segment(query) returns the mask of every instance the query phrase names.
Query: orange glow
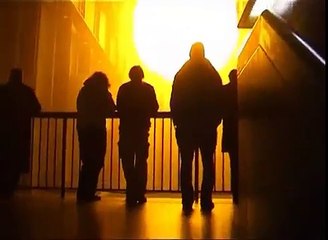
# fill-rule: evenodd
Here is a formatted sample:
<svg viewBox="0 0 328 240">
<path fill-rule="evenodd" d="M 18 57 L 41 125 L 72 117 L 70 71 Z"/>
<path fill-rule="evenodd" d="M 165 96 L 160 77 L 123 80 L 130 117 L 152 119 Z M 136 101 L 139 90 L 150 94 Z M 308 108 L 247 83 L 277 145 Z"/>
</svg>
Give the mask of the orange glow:
<svg viewBox="0 0 328 240">
<path fill-rule="evenodd" d="M 188 58 L 191 44 L 196 41 L 201 41 L 205 44 L 206 57 L 211 60 L 214 66 L 219 70 L 226 64 L 231 55 L 236 43 L 238 37 L 236 8 L 234 1 L 228 0 L 181 0 L 177 1 L 159 0 L 139 0 L 134 13 L 134 37 L 137 50 L 140 58 L 149 69 L 172 81 L 175 73 Z"/>
</svg>

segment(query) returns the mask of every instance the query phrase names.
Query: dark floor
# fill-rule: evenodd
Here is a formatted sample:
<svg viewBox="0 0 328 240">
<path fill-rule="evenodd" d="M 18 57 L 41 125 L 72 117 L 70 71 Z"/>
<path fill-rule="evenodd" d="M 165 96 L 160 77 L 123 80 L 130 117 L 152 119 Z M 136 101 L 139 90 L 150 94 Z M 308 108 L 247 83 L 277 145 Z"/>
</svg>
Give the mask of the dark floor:
<svg viewBox="0 0 328 240">
<path fill-rule="evenodd" d="M 76 204 L 74 192 L 68 192 L 62 201 L 58 192 L 54 191 L 29 190 L 19 190 L 11 201 L 0 200 L 0 239 L 117 239 L 227 239 L 242 238 L 237 218 L 235 212 L 237 207 L 233 205 L 230 195 L 219 195 L 214 197 L 215 207 L 211 214 L 201 214 L 199 203 L 194 205 L 194 210 L 189 217 L 182 214 L 180 195 L 176 194 L 151 193 L 147 194 L 148 202 L 142 206 L 130 210 L 125 207 L 124 194 L 101 192 L 102 200 L 98 202 L 83 204 Z"/>
</svg>

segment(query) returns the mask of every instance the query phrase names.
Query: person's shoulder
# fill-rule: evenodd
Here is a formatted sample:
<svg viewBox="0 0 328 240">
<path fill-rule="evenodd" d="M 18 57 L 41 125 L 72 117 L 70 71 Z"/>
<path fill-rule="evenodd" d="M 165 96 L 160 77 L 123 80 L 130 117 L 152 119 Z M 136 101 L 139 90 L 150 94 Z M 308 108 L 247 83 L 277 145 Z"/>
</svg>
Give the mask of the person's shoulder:
<svg viewBox="0 0 328 240">
<path fill-rule="evenodd" d="M 142 82 L 143 87 L 149 89 L 154 89 L 154 88 L 151 84 L 146 82 Z"/>
<path fill-rule="evenodd" d="M 181 73 L 182 72 L 190 67 L 191 67 L 193 66 L 195 62 L 190 59 L 189 58 L 186 62 L 185 61 L 179 70 L 178 70 L 177 74 Z"/>
<path fill-rule="evenodd" d="M 34 95 L 35 90 L 31 87 L 25 84 L 22 84 L 21 87 L 23 89 L 27 92 L 33 93 Z"/>
<path fill-rule="evenodd" d="M 190 59 L 186 60 L 188 61 L 185 61 L 177 72 L 175 76 L 176 76 L 182 73 L 187 70 L 191 67 L 193 67 L 194 63 L 194 61 Z"/>
<path fill-rule="evenodd" d="M 210 60 L 206 58 L 204 58 L 202 62 L 202 65 L 210 69 L 215 70 L 215 68 Z"/>
<path fill-rule="evenodd" d="M 129 87 L 131 84 L 131 82 L 124 82 L 126 83 L 122 83 L 119 88 L 119 89 L 123 89 Z"/>
<path fill-rule="evenodd" d="M 118 91 L 119 95 L 129 95 L 132 90 L 131 89 L 131 82 L 126 82 L 124 83 L 123 83 L 119 86 Z"/>
<path fill-rule="evenodd" d="M 79 91 L 80 94 L 82 94 L 89 89 L 88 88 L 88 87 L 84 85 L 84 86 L 81 87 Z"/>
</svg>

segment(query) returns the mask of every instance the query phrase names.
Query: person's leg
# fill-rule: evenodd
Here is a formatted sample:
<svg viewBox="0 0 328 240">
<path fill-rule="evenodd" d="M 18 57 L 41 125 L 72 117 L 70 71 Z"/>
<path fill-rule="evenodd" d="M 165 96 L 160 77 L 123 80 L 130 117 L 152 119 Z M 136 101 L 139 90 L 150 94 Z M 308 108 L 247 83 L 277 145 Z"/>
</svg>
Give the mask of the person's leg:
<svg viewBox="0 0 328 240">
<path fill-rule="evenodd" d="M 209 131 L 205 133 L 200 134 L 199 138 L 200 140 L 200 149 L 202 158 L 203 170 L 203 176 L 201 190 L 201 209 L 207 211 L 215 207 L 212 201 L 212 193 L 214 185 L 215 178 L 214 173 L 214 159 L 213 159 L 215 151 L 216 144 L 217 138 L 217 134 L 216 130 L 212 130 L 214 131 Z"/>
<path fill-rule="evenodd" d="M 77 199 L 80 200 L 90 200 L 94 197 L 94 193 L 96 193 L 92 190 L 94 187 L 95 183 L 94 179 L 96 174 L 94 173 L 96 172 L 93 165 L 88 163 L 90 162 L 87 159 L 86 163 L 83 163 L 81 167 L 80 175 L 79 180 L 79 184 L 77 192 Z"/>
<path fill-rule="evenodd" d="M 78 188 L 77 191 L 77 199 L 82 199 L 86 198 L 86 192 L 85 185 L 86 187 L 87 170 L 89 168 L 84 165 L 82 160 L 82 163 L 79 174 Z"/>
<path fill-rule="evenodd" d="M 16 129 L 6 133 L 1 137 L 3 141 L 1 142 L 0 151 L 0 194 L 1 198 L 9 198 L 13 196 L 18 185 L 20 177 L 21 172 L 20 163 L 20 158 L 21 150 L 19 145 L 20 141 L 19 135 Z"/>
<path fill-rule="evenodd" d="M 20 177 L 20 173 L 17 169 L 16 166 L 12 166 L 10 167 L 6 167 L 5 169 L 1 169 L 0 172 L 0 198 L 9 198 L 13 196 L 18 185 Z"/>
<path fill-rule="evenodd" d="M 149 147 L 148 138 L 148 134 L 147 132 L 140 135 L 140 139 L 137 141 L 136 154 L 136 162 L 135 166 L 136 174 L 136 183 L 137 195 L 137 199 L 139 203 L 143 203 L 146 202 L 146 197 L 145 197 L 147 181 L 147 173 L 148 175 L 147 166 L 148 153 Z"/>
<path fill-rule="evenodd" d="M 135 205 L 137 202 L 136 197 L 136 193 L 135 192 L 136 190 L 135 181 L 136 183 L 135 168 L 134 164 L 135 160 L 133 144 L 133 141 L 131 141 L 131 135 L 129 138 L 129 135 L 120 133 L 119 146 L 119 154 L 122 164 L 122 166 L 126 183 L 126 203 L 129 205 Z"/>
<path fill-rule="evenodd" d="M 93 138 L 92 149 L 92 153 L 93 159 L 90 165 L 89 170 L 89 174 L 88 193 L 91 198 L 95 197 L 98 182 L 99 174 L 104 165 L 104 160 L 106 152 L 107 137 L 106 139 L 107 134 L 105 129 L 95 129 L 94 133 L 93 134 Z"/>
<path fill-rule="evenodd" d="M 89 152 L 88 154 L 89 151 L 88 146 L 89 148 L 88 141 L 88 135 L 86 129 L 78 129 L 79 148 L 81 165 L 80 169 L 78 185 L 77 194 L 77 199 L 81 199 L 85 198 L 86 194 L 86 190 L 85 188 L 87 176 L 88 167 L 86 166 L 89 161 L 90 163 L 90 160 L 88 160 Z"/>
<path fill-rule="evenodd" d="M 106 129 L 84 129 L 79 131 L 80 155 L 82 162 L 82 164 L 79 179 L 79 184 L 77 194 L 77 198 L 81 200 L 91 200 L 95 199 L 95 194 L 97 186 L 99 173 L 103 166 L 106 149 Z"/>
<path fill-rule="evenodd" d="M 30 152 L 31 142 L 30 125 L 28 125 L 28 128 L 24 127 L 22 128 L 22 132 L 18 140 L 19 142 L 17 146 L 17 151 L 19 151 L 18 156 L 17 154 L 18 160 L 18 165 L 21 173 L 28 173 L 30 169 Z"/>
<path fill-rule="evenodd" d="M 194 149 L 182 146 L 181 146 L 180 150 L 181 162 L 181 185 L 182 199 L 182 203 L 185 208 L 191 208 L 194 200 L 194 191 L 192 183 L 192 166 L 194 154 Z"/>
<path fill-rule="evenodd" d="M 239 179 L 238 166 L 238 150 L 233 150 L 235 151 L 229 151 L 230 164 L 231 174 L 231 190 L 233 199 L 233 203 L 237 204 L 239 201 L 239 196 L 238 191 L 239 193 L 238 186 Z"/>
<path fill-rule="evenodd" d="M 194 147 L 195 149 L 193 135 L 190 131 L 180 131 L 178 128 L 176 131 L 176 136 L 179 148 L 181 160 L 181 170 L 180 168 L 181 174 L 180 176 L 181 182 L 182 204 L 185 211 L 191 211 L 194 200 L 194 191 L 192 181 L 192 166 L 194 154 Z"/>
<path fill-rule="evenodd" d="M 89 166 L 87 178 L 88 178 L 88 180 L 86 184 L 87 190 L 87 194 L 91 199 L 95 197 L 96 195 L 97 188 L 98 182 L 99 174 L 101 170 L 103 165 L 97 164 L 91 164 L 93 165 Z"/>
</svg>

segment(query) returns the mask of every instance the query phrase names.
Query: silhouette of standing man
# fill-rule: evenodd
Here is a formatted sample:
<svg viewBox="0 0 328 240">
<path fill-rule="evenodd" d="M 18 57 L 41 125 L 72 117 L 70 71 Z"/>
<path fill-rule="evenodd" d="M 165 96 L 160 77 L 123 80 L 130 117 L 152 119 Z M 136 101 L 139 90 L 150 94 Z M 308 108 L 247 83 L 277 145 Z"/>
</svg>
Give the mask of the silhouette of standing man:
<svg viewBox="0 0 328 240">
<path fill-rule="evenodd" d="M 77 99 L 77 126 L 80 151 L 80 158 L 82 162 L 82 166 L 80 170 L 79 181 L 77 193 L 77 198 L 78 202 L 88 202 L 100 200 L 100 196 L 95 195 L 96 191 L 99 173 L 103 166 L 106 149 L 106 139 L 107 134 L 106 129 L 106 117 L 109 117 L 114 114 L 116 107 L 111 94 L 108 90 L 110 85 L 107 76 L 101 72 L 94 72 L 84 83 L 84 85 L 79 92 Z"/>
<path fill-rule="evenodd" d="M 222 152 L 228 152 L 230 160 L 231 184 L 231 188 L 233 200 L 233 203 L 237 204 L 239 199 L 238 198 L 238 116 L 237 87 L 237 69 L 230 70 L 229 76 L 230 82 L 223 86 L 223 110 L 224 108 L 223 117 L 223 122 L 222 145 Z"/>
<path fill-rule="evenodd" d="M 119 131 L 119 154 L 122 161 L 122 165 L 126 182 L 126 202 L 127 206 L 134 206 L 137 204 L 141 204 L 146 202 L 145 191 L 146 193 L 147 175 L 147 162 L 149 146 L 148 140 L 149 134 L 149 129 L 151 125 L 150 119 L 157 111 L 159 107 L 154 89 L 151 85 L 142 81 L 144 77 L 144 72 L 140 66 L 133 66 L 129 72 L 129 77 L 131 81 L 123 84 L 119 89 L 117 97 L 117 107 L 120 120 Z"/>
<path fill-rule="evenodd" d="M 211 211 L 214 207 L 212 200 L 212 192 L 214 184 L 214 162 L 213 157 L 217 142 L 217 128 L 221 121 L 221 107 L 220 98 L 222 87 L 222 81 L 220 76 L 210 62 L 205 57 L 204 47 L 202 43 L 198 42 L 192 45 L 190 52 L 190 58 L 176 74 L 173 82 L 170 103 L 172 116 L 176 131 L 176 137 L 181 156 L 181 186 L 183 211 L 190 212 L 194 201 L 194 191 L 192 183 L 192 164 L 195 151 L 199 148 L 201 155 L 203 167 L 203 176 L 201 188 L 201 211 Z"/>
<path fill-rule="evenodd" d="M 31 118 L 41 111 L 41 106 L 35 94 L 33 89 L 23 83 L 23 73 L 21 68 L 13 68 L 10 72 L 9 80 L 2 88 L 2 95 L 5 102 L 0 105 L 5 105 L 1 112 L 3 114 L 1 122 L 1 143 L 2 147 L 1 154 L 0 170 L 1 180 L 0 179 L 1 196 L 10 197 L 14 192 L 17 187 L 21 173 L 28 173 L 30 169 L 31 125 Z"/>
</svg>

